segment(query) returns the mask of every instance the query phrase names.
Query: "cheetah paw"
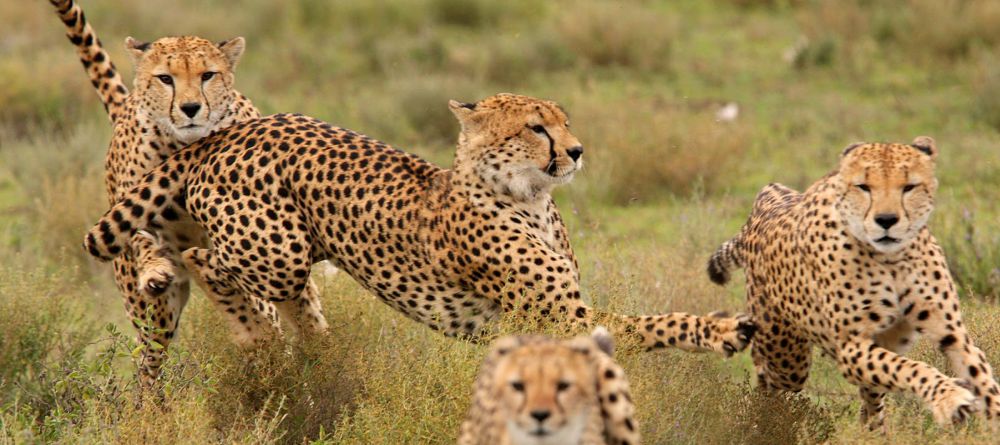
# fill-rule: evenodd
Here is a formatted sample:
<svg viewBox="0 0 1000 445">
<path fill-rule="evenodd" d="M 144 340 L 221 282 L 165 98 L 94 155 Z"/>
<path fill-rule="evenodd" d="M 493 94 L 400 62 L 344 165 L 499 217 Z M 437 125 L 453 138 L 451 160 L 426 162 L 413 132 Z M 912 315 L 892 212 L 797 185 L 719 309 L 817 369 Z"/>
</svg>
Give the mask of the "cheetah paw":
<svg viewBox="0 0 1000 445">
<path fill-rule="evenodd" d="M 714 319 L 714 325 L 718 336 L 718 340 L 714 346 L 716 351 L 721 353 L 726 357 L 730 357 L 737 352 L 740 352 L 748 347 L 757 328 L 749 315 L 740 313 L 733 317 L 729 317 L 728 313 L 721 311 L 717 311 L 708 315 L 709 319 Z"/>
<path fill-rule="evenodd" d="M 978 410 L 977 399 L 975 395 L 967 388 L 968 384 L 961 380 L 955 379 L 951 379 L 941 385 L 940 391 L 931 404 L 935 421 L 940 425 L 957 424 L 966 420 L 972 416 Z"/>
<path fill-rule="evenodd" d="M 169 260 L 163 259 L 158 259 L 146 264 L 141 268 L 138 279 L 139 281 L 139 289 L 146 294 L 152 296 L 158 296 L 164 293 L 176 278 L 176 271 L 174 265 Z"/>
</svg>

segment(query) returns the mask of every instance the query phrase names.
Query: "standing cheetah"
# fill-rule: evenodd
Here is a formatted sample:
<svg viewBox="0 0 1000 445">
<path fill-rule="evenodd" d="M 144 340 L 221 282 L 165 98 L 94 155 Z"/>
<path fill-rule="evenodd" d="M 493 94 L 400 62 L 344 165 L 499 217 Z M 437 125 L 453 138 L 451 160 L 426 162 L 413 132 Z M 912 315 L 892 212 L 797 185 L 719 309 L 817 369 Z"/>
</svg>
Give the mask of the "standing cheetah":
<svg viewBox="0 0 1000 445">
<path fill-rule="evenodd" d="M 124 44 L 135 65 L 134 90 L 130 93 L 78 4 L 71 0 L 50 0 L 67 29 L 67 37 L 76 47 L 81 60 L 111 119 L 114 129 L 106 160 L 106 188 L 109 205 L 114 205 L 148 171 L 185 145 L 235 123 L 259 117 L 259 113 L 249 100 L 234 89 L 234 70 L 244 50 L 244 40 L 240 37 L 215 44 L 199 37 L 165 37 L 147 44 L 127 38 Z M 205 245 L 206 237 L 196 224 L 178 224 L 160 232 L 139 232 L 131 239 L 131 252 L 114 259 L 115 281 L 125 300 L 126 309 L 144 347 L 139 372 L 140 382 L 148 387 L 157 377 L 167 349 L 176 332 L 181 313 L 189 297 L 189 283 L 179 269 L 179 250 Z M 276 330 L 275 310 L 272 305 L 250 294 L 220 295 L 208 293 L 218 308 L 229 309 L 221 301 L 236 300 L 248 310 L 263 313 L 256 320 L 261 323 L 260 330 Z M 325 329 L 315 288 L 311 284 L 305 298 L 314 314 L 307 325 L 314 330 Z M 246 339 L 237 315 L 224 311 L 238 341 Z"/>
<path fill-rule="evenodd" d="M 990 419 L 1000 414 L 1000 392 L 984 353 L 971 343 L 959 309 L 959 299 L 942 250 L 925 225 L 932 211 L 937 184 L 934 171 L 938 149 L 930 137 L 919 137 L 911 144 L 858 143 L 845 148 L 838 168 L 801 194 L 778 184 L 769 185 L 759 193 L 748 221 L 738 236 L 722 245 L 709 261 L 708 272 L 714 283 L 725 284 L 733 267 L 745 267 L 749 308 L 760 329 L 753 341 L 752 354 L 761 388 L 800 391 L 809 374 L 811 348 L 815 344 L 836 360 L 842 374 L 858 387 L 862 401 L 861 420 L 873 429 L 884 429 L 883 400 L 887 391 L 909 392 L 925 399 L 938 423 L 962 420 L 981 405 Z M 948 377 L 930 365 L 901 356 L 920 333 L 932 340 L 949 359 L 958 378 Z"/>
<path fill-rule="evenodd" d="M 278 305 L 298 305 L 312 263 L 327 259 L 388 305 L 417 321 L 452 336 L 478 335 L 485 322 L 504 312 L 520 311 L 585 326 L 601 323 L 636 338 L 650 350 L 671 346 L 690 351 L 716 351 L 727 356 L 746 347 L 755 327 L 746 317 L 698 316 L 682 313 L 647 316 L 627 316 L 604 313 L 585 306 L 580 296 L 578 267 L 565 228 L 549 190 L 570 181 L 582 164 L 583 147 L 571 133 L 563 110 L 553 102 L 503 93 L 472 104 L 449 103 L 462 128 L 453 168 L 448 171 L 360 134 L 304 116 L 282 114 L 234 125 L 182 150 L 153 171 L 108 212 L 85 237 L 85 248 L 95 257 L 108 260 L 126 252 L 133 231 L 180 221 L 194 221 L 208 232 L 213 247 L 187 250 L 184 254 L 189 270 L 215 293 L 223 295 L 238 290 L 268 297 Z"/>
<path fill-rule="evenodd" d="M 567 340 L 556 340 L 541 336 L 506 337 L 496 341 L 484 361 L 474 387 L 473 401 L 461 430 L 458 445 L 637 445 L 640 437 L 628 381 L 623 369 L 613 360 L 613 341 L 605 328 L 599 327 L 590 335 Z"/>
</svg>

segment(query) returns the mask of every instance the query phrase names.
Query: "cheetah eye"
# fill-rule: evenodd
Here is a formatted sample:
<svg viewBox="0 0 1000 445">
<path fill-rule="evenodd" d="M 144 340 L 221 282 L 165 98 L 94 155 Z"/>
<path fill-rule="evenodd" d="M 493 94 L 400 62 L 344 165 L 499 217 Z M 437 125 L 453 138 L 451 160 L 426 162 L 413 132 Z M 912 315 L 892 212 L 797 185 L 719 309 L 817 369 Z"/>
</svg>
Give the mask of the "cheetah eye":
<svg viewBox="0 0 1000 445">
<path fill-rule="evenodd" d="M 866 184 L 857 184 L 856 187 L 861 190 L 865 192 L 870 192 L 870 187 Z"/>
<path fill-rule="evenodd" d="M 520 381 L 514 381 L 510 383 L 511 387 L 516 391 L 521 392 L 523 392 L 525 388 L 524 383 Z"/>
<path fill-rule="evenodd" d="M 916 188 L 916 184 L 907 184 L 902 188 L 903 193 L 906 193 L 911 191 Z"/>
<path fill-rule="evenodd" d="M 211 80 L 217 73 L 215 72 L 210 72 L 210 71 L 202 74 L 201 78 L 203 82 Z"/>
<path fill-rule="evenodd" d="M 533 132 L 540 134 L 546 134 L 547 132 L 544 126 L 540 125 L 535 125 L 530 127 Z"/>
<path fill-rule="evenodd" d="M 557 391 L 560 392 L 567 390 L 570 386 L 569 382 L 563 381 L 559 381 L 556 386 Z"/>
<path fill-rule="evenodd" d="M 163 84 L 168 85 L 173 85 L 173 80 L 171 76 L 169 75 L 158 75 L 156 76 Z"/>
</svg>

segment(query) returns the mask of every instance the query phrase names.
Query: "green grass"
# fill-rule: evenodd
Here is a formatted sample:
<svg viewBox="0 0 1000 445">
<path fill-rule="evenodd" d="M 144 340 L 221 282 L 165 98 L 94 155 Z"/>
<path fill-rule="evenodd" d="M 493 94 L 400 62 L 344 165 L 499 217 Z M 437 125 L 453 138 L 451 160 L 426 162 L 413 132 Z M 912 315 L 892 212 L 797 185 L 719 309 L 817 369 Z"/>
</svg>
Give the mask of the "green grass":
<svg viewBox="0 0 1000 445">
<path fill-rule="evenodd" d="M 243 34 L 249 47 L 237 71 L 237 86 L 265 112 L 301 111 L 370 135 L 449 166 L 458 127 L 446 109 L 448 98 L 469 101 L 505 90 L 557 100 L 570 112 L 574 131 L 586 147 L 585 170 L 556 193 L 580 258 L 585 298 L 595 305 L 629 313 L 737 311 L 743 306 L 742 286 L 714 287 L 704 275 L 704 262 L 717 245 L 737 231 L 758 188 L 774 181 L 801 189 L 833 167 L 843 146 L 858 140 L 908 141 L 920 133 L 935 136 L 941 148 L 937 209 L 931 223 L 963 291 L 963 309 L 973 337 L 995 365 L 1000 363 L 1000 312 L 995 303 L 1000 294 L 1000 62 L 1000 8 L 990 0 L 900 0 L 532 1 L 387 0 L 383 2 L 265 1 L 180 1 L 168 8 L 152 3 L 85 0 L 87 14 L 123 71 L 130 72 L 120 43 L 128 34 L 144 40 L 170 34 L 195 34 L 216 40 Z M 104 211 L 103 155 L 110 132 L 101 107 L 46 1 L 4 5 L 0 62 L 0 276 L 0 443 L 173 443 L 181 436 L 197 443 L 452 443 L 467 407 L 471 384 L 486 347 L 449 339 L 405 319 L 340 274 L 323 281 L 323 309 L 332 327 L 328 336 L 244 354 L 229 342 L 222 321 L 198 291 L 187 307 L 164 377 L 163 401 L 145 399 L 135 388 L 132 333 L 106 265 L 90 262 L 78 247 L 84 231 Z M 955 431 L 935 427 L 920 402 L 911 397 L 890 397 L 889 436 L 863 432 L 857 423 L 858 399 L 830 361 L 818 355 L 805 393 L 791 398 L 764 398 L 752 390 L 750 358 L 744 353 L 730 360 L 673 351 L 647 355 L 623 348 L 617 355 L 630 376 L 646 443 L 995 443 L 991 430 L 979 422 Z M 739 104 L 740 116 L 734 122 L 715 122 L 715 112 L 728 101 Z M 920 345 L 910 355 L 945 367 L 931 345 Z M 518 320 L 503 320 L 499 331 L 520 330 Z"/>
</svg>

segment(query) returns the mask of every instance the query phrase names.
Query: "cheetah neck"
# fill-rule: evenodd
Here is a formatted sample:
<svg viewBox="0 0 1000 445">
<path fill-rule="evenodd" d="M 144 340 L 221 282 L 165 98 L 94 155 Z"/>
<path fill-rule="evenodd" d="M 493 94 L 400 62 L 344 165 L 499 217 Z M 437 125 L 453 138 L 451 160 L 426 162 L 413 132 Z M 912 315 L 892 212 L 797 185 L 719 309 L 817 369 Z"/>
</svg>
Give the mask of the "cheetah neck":
<svg viewBox="0 0 1000 445">
<path fill-rule="evenodd" d="M 493 205 L 498 202 L 502 205 L 529 208 L 544 207 L 550 198 L 551 187 L 545 187 L 534 185 L 518 178 L 509 178 L 486 163 L 457 157 L 453 168 L 452 183 L 453 189 L 464 196 L 472 203 L 476 205 L 487 204 Z"/>
<path fill-rule="evenodd" d="M 497 187 L 485 181 L 475 168 L 468 168 L 459 163 L 452 171 L 449 193 L 464 204 L 476 209 L 496 214 L 520 225 L 548 244 L 553 245 L 555 236 L 551 217 L 551 195 L 546 191 L 541 191 L 529 197 L 511 195 L 504 187 Z"/>
</svg>

